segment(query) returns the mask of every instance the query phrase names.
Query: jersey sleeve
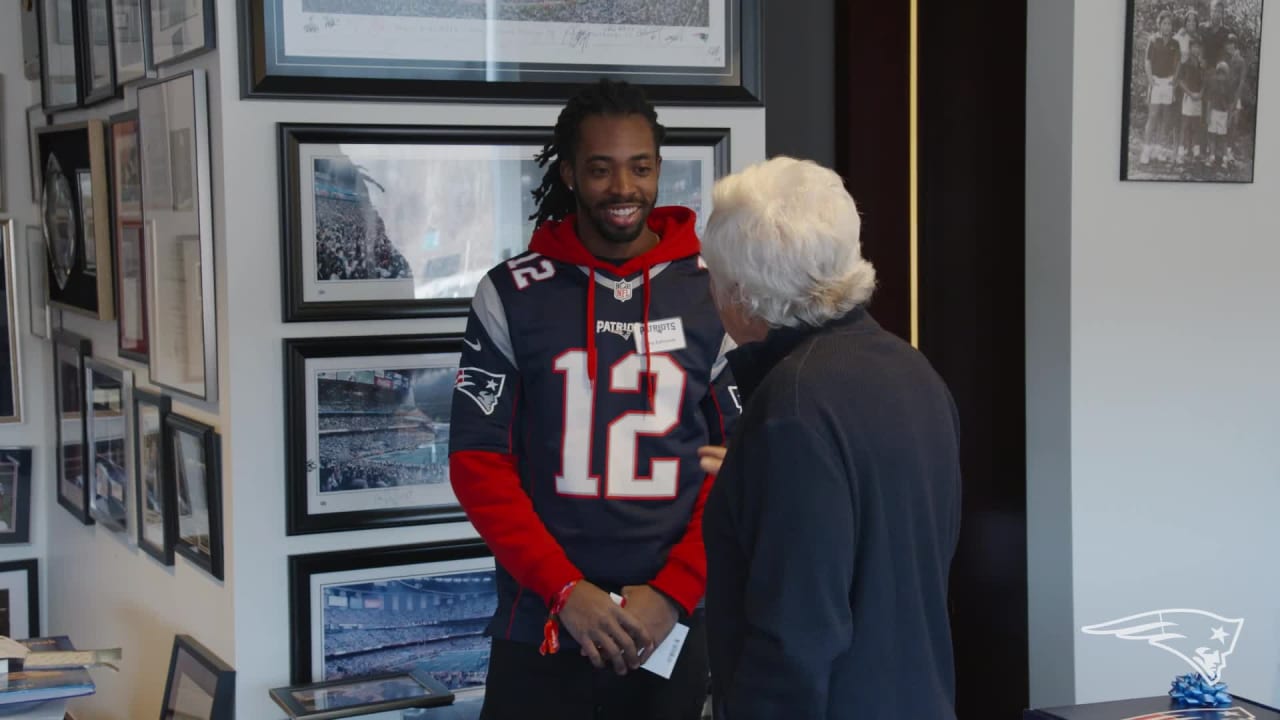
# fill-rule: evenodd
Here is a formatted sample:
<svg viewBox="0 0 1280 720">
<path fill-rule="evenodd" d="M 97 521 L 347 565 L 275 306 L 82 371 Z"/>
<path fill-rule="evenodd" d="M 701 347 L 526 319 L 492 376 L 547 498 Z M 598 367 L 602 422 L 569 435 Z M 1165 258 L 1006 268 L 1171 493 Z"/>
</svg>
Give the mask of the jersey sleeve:
<svg viewBox="0 0 1280 720">
<path fill-rule="evenodd" d="M 461 506 L 502 567 L 519 583 L 547 601 L 568 582 L 582 577 L 535 511 L 531 500 L 521 485 L 518 469 L 516 433 L 519 426 L 521 381 L 503 304 L 493 283 L 487 275 L 479 286 L 471 307 L 452 401 L 450 439 L 450 481 Z"/>
</svg>

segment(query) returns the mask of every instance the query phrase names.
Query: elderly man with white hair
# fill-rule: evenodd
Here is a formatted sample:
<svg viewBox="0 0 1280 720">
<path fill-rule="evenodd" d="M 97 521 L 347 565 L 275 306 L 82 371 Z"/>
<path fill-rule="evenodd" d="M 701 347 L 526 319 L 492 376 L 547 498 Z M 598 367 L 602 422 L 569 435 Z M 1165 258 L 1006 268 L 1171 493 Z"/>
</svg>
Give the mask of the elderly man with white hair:
<svg viewBox="0 0 1280 720">
<path fill-rule="evenodd" d="M 703 465 L 719 474 L 705 506 L 703 526 L 708 564 L 706 612 L 716 720 L 819 718 L 945 720 L 954 717 L 954 672 L 947 604 L 948 576 L 960 526 L 960 482 L 957 415 L 948 389 L 920 352 L 880 327 L 864 308 L 876 283 L 873 266 L 860 256 L 858 209 L 837 174 L 810 162 L 780 156 L 719 181 L 702 247 L 724 327 L 741 346 L 728 356 L 745 408 L 723 456 L 704 447 Z"/>
</svg>

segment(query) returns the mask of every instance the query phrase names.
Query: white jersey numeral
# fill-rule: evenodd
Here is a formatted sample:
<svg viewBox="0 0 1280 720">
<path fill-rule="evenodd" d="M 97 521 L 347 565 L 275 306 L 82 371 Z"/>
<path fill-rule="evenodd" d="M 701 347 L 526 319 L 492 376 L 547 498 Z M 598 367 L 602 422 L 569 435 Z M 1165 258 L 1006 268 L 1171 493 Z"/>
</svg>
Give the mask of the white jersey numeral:
<svg viewBox="0 0 1280 720">
<path fill-rule="evenodd" d="M 536 253 L 532 253 L 526 256 L 509 261 L 505 263 L 511 272 L 513 280 L 518 290 L 525 290 L 531 283 L 548 279 L 555 275 L 555 268 L 549 260 Z M 540 261 L 535 265 L 525 265 L 531 263 L 536 260 Z"/>
</svg>

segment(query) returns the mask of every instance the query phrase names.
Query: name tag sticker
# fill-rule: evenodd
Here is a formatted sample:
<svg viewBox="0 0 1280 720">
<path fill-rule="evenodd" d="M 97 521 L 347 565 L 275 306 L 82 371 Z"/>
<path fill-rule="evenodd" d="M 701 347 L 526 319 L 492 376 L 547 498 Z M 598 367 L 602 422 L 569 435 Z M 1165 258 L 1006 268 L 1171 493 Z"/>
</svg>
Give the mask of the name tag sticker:
<svg viewBox="0 0 1280 720">
<path fill-rule="evenodd" d="M 637 353 L 645 354 L 647 350 L 654 353 L 672 352 L 686 348 L 686 340 L 681 317 L 651 321 L 648 325 L 647 332 L 636 332 L 636 339 Z M 649 340 L 646 348 L 645 337 L 647 333 Z"/>
</svg>

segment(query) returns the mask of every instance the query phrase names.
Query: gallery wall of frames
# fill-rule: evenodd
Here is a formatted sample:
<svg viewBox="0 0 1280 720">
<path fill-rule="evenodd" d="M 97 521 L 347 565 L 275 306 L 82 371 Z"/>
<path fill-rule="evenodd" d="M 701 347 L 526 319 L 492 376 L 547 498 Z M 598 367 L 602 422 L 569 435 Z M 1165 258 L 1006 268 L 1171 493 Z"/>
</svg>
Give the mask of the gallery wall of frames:
<svg viewBox="0 0 1280 720">
<path fill-rule="evenodd" d="M 476 107 L 474 125 L 274 122 L 274 158 L 264 158 L 262 172 L 278 177 L 278 231 L 280 320 L 290 331 L 276 348 L 285 376 L 278 425 L 285 461 L 275 488 L 285 499 L 284 536 L 313 536 L 432 524 L 459 527 L 461 535 L 427 543 L 366 547 L 352 534 L 352 550 L 292 553 L 276 591 L 289 599 L 289 686 L 271 694 L 282 709 L 305 718 L 313 683 L 373 682 L 396 688 L 417 679 L 463 700 L 483 697 L 488 646 L 482 631 L 497 602 L 492 554 L 471 532 L 448 482 L 449 413 L 463 339 L 459 332 L 386 330 L 378 321 L 464 319 L 477 284 L 489 269 L 522 253 L 532 230 L 533 195 L 543 171 L 534 159 L 552 128 L 509 124 L 485 109 L 497 103 L 558 107 L 575 88 L 606 74 L 644 84 L 652 101 L 664 106 L 763 107 L 760 0 L 680 0 L 640 4 L 620 17 L 603 2 L 499 3 L 496 16 L 486 17 L 483 2 L 370 3 L 353 0 L 33 0 L 24 14 L 26 73 L 39 84 L 39 101 L 25 110 L 29 187 L 3 189 L 38 209 L 35 222 L 0 225 L 9 364 L 0 381 L 0 421 L 21 422 L 21 376 L 13 349 L 19 341 L 46 344 L 51 360 L 49 471 L 52 509 L 127 539 L 140 561 L 172 566 L 178 556 L 218 581 L 226 578 L 224 496 L 222 432 L 208 417 L 220 400 L 214 239 L 215 187 L 210 133 L 212 80 L 192 59 L 212 51 L 239 73 L 240 102 L 294 100 L 327 104 L 375 100 Z M 668 126 L 659 194 L 664 204 L 688 205 L 705 221 L 713 182 L 730 171 L 731 128 Z M 0 518 L 18 543 L 30 532 L 31 513 L 13 509 L 31 492 L 32 448 L 0 449 Z M 216 13 L 234 10 L 236 34 L 219 33 Z M 80 332 L 86 322 L 113 329 L 105 348 L 102 332 Z M 360 321 L 355 332 L 332 331 L 335 321 Z M 500 51 L 485 53 L 485 37 L 504 37 Z M 25 247 L 25 265 L 15 268 L 14 245 Z M 410 630 L 443 624 L 457 632 Z"/>
</svg>

